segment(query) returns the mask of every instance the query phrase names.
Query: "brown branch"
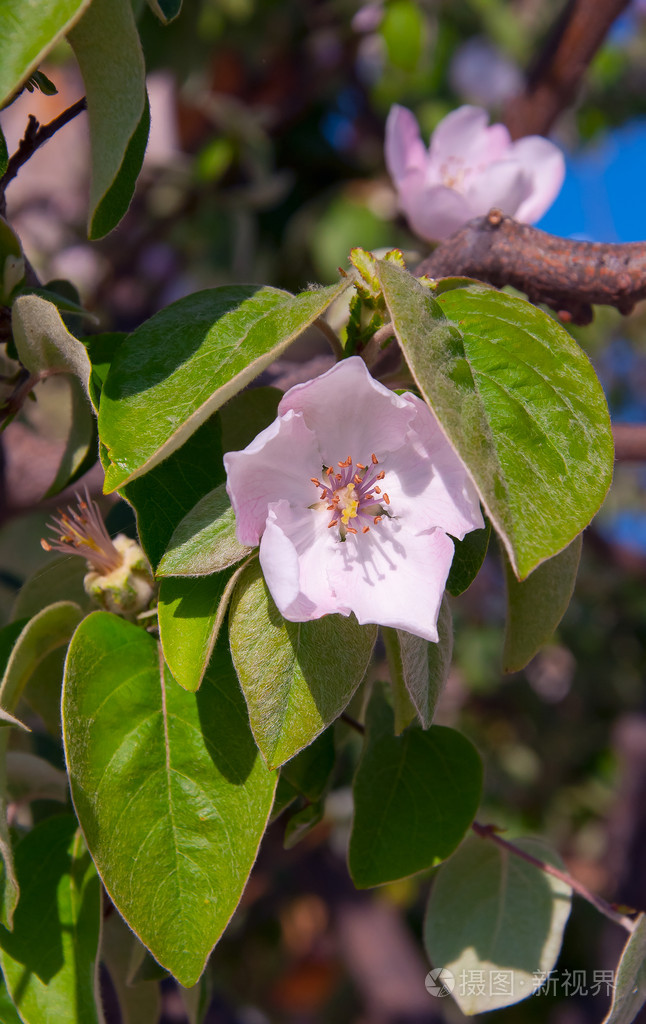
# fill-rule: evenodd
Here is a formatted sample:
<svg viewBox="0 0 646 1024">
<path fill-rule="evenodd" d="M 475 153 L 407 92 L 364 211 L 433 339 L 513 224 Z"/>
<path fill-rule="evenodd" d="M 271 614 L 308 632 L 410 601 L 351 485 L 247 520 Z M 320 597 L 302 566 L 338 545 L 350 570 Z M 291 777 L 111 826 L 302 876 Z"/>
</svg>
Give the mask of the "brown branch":
<svg viewBox="0 0 646 1024">
<path fill-rule="evenodd" d="M 501 837 L 494 825 L 483 825 L 477 822 L 473 822 L 471 828 L 481 838 L 489 839 L 516 856 L 537 868 L 563 882 L 594 906 L 602 914 L 631 933 L 634 931 L 636 922 L 623 913 L 619 911 L 605 900 L 589 890 L 580 882 L 568 873 L 557 868 L 551 864 L 530 854 L 518 846 Z"/>
<path fill-rule="evenodd" d="M 541 51 L 528 73 L 525 92 L 511 100 L 507 107 L 505 120 L 513 139 L 533 134 L 547 134 L 559 115 L 573 100 L 585 72 L 615 19 L 627 7 L 629 0 L 568 0 L 547 38 Z"/>
<path fill-rule="evenodd" d="M 493 210 L 485 217 L 472 220 L 440 245 L 417 267 L 416 274 L 437 278 L 456 276 L 472 277 L 499 287 L 511 285 L 525 293 L 532 302 L 546 304 L 562 314 L 562 320 L 587 325 L 592 319 L 592 304 L 615 306 L 623 314 L 629 314 L 637 301 L 646 298 L 646 246 L 643 242 L 617 244 L 574 241 L 546 233 L 502 215 L 499 210 Z"/>
<path fill-rule="evenodd" d="M 86 98 L 82 97 L 50 122 L 42 126 L 34 116 L 30 115 L 25 133 L 15 153 L 11 156 L 4 174 L 0 179 L 0 214 L 5 215 L 5 191 L 7 186 L 16 176 L 20 169 L 43 144 L 87 107 Z"/>
</svg>

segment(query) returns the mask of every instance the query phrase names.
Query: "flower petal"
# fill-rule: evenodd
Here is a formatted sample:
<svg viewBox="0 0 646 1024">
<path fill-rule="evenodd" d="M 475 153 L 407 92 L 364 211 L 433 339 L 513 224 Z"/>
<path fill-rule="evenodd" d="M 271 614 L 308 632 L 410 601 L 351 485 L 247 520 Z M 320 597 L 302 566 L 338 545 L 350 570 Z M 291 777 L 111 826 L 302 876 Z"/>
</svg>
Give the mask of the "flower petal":
<svg viewBox="0 0 646 1024">
<path fill-rule="evenodd" d="M 504 156 L 510 145 L 510 136 L 504 125 L 498 124 L 488 127 L 489 116 L 486 110 L 475 106 L 465 105 L 447 115 L 436 127 L 431 137 L 430 152 L 431 161 L 441 164 L 451 159 L 462 161 L 466 167 L 477 169 L 477 165 L 487 164 Z"/>
<path fill-rule="evenodd" d="M 537 136 L 529 136 L 514 143 L 512 147 L 512 155 L 525 169 L 532 181 L 532 192 L 521 204 L 514 215 L 518 221 L 532 223 L 540 219 L 554 201 L 561 189 L 565 175 L 565 160 L 562 152 L 550 140 Z"/>
<path fill-rule="evenodd" d="M 397 188 L 409 172 L 416 168 L 423 172 L 427 158 L 427 150 L 421 138 L 418 122 L 410 110 L 402 106 L 395 104 L 391 108 L 387 118 L 385 130 L 385 157 L 387 169 Z"/>
<path fill-rule="evenodd" d="M 327 529 L 328 517 L 315 509 L 296 509 L 283 500 L 271 505 L 267 518 L 266 528 L 261 540 L 259 556 L 264 576 L 273 599 L 282 615 L 290 621 L 308 621 L 336 611 L 349 614 L 348 606 L 339 604 L 328 577 L 328 567 L 335 557 L 334 548 L 341 543 L 337 533 Z"/>
<path fill-rule="evenodd" d="M 467 198 L 457 190 L 441 185 L 427 185 L 416 176 L 411 175 L 402 184 L 400 191 L 400 205 L 407 218 L 411 230 L 420 237 L 430 241 L 435 241 L 447 238 L 460 228 L 465 223 L 476 215 Z"/>
<path fill-rule="evenodd" d="M 378 383 L 369 373 L 362 358 L 352 357 L 338 363 L 321 376 L 292 388 L 285 394 L 278 407 L 279 417 L 290 411 L 301 413 L 306 424 L 316 436 L 324 465 L 335 465 L 350 455 L 354 461 L 366 462 L 374 451 L 378 457 L 399 447 L 414 415 L 408 402 Z"/>
<path fill-rule="evenodd" d="M 375 623 L 402 629 L 434 642 L 438 641 L 437 618 L 454 551 L 453 543 L 445 533 L 438 529 L 418 533 L 393 520 L 385 520 L 365 535 L 349 536 L 335 551 L 336 556 L 329 570 L 330 583 L 336 594 L 343 595 L 343 605 L 353 612 L 361 624 Z"/>
<path fill-rule="evenodd" d="M 318 494 L 310 479 L 321 472 L 321 457 L 315 436 L 306 424 L 302 414 L 288 411 L 284 416 L 280 416 L 254 439 L 244 450 L 226 453 L 223 460 L 227 476 L 227 489 L 236 517 L 236 535 L 241 544 L 257 545 L 265 526 L 269 504 L 285 498 L 297 505 L 306 507 L 317 499 Z"/>
<path fill-rule="evenodd" d="M 384 486 L 389 496 L 392 514 L 403 522 L 414 524 L 417 531 L 434 527 L 439 527 L 461 541 L 466 533 L 484 526 L 477 491 L 464 466 L 444 435 L 435 416 L 425 403 L 412 394 L 405 397 L 416 410 L 416 417 L 401 449 L 389 458 Z"/>
<path fill-rule="evenodd" d="M 532 178 L 520 163 L 512 159 L 493 162 L 479 174 L 471 178 L 465 190 L 468 200 L 476 215 L 484 215 L 493 207 L 499 208 L 502 212 L 511 216 L 515 214 L 520 205 L 532 194 Z"/>
</svg>

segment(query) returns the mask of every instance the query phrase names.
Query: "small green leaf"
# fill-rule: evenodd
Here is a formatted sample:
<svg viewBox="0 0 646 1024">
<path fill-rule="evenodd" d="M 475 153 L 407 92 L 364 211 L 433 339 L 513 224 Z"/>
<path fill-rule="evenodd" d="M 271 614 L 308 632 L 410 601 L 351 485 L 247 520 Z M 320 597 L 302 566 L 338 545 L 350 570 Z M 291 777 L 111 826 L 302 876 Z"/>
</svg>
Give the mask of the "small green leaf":
<svg viewBox="0 0 646 1024">
<path fill-rule="evenodd" d="M 4 104 L 59 40 L 79 18 L 89 5 L 90 0 L 40 0 L 36 3 L 27 3 L 23 0 L 2 0 L 0 7 L 0 39 L 2 43 L 2 58 L 0 62 L 0 107 Z"/>
<path fill-rule="evenodd" d="M 457 979 L 452 994 L 464 1014 L 471 1015 L 510 1005 L 534 994 L 537 975 L 545 977 L 553 968 L 560 950 L 563 932 L 570 912 L 571 890 L 567 885 L 490 840 L 470 836 L 446 864 L 442 865 L 433 884 L 425 921 L 425 945 L 433 966 L 449 969 Z M 535 857 L 562 868 L 561 860 L 538 839 L 517 839 L 513 843 Z M 469 985 L 469 979 L 484 977 L 484 992 L 478 985 Z"/>
<path fill-rule="evenodd" d="M 294 623 L 283 620 L 266 587 L 259 564 L 255 561 L 243 571 L 233 596 L 229 619 L 230 643 L 234 663 L 247 703 L 252 731 L 263 756 L 270 768 L 278 767 L 307 745 L 344 710 L 365 674 L 376 639 L 376 626 L 359 626 L 354 616 L 329 615 L 313 621 Z"/>
<path fill-rule="evenodd" d="M 142 478 L 133 480 L 120 492 L 135 509 L 140 541 L 152 566 L 158 565 L 179 523 L 202 498 L 224 479 L 224 468 L 222 462 L 221 433 L 218 415 L 210 418 L 187 440 L 185 444 Z"/>
<path fill-rule="evenodd" d="M 105 383 L 101 399 L 99 432 L 112 464 L 107 473 L 106 490 L 113 490 L 149 471 L 178 448 L 216 410 L 273 362 L 327 307 L 347 285 L 343 283 L 294 296 L 274 288 L 253 286 L 228 286 L 196 293 L 169 305 L 137 329 L 119 349 Z"/>
<path fill-rule="evenodd" d="M 488 548 L 491 530 L 491 524 L 487 521 L 484 528 L 467 533 L 462 541 L 454 540 L 455 552 L 446 586 L 447 591 L 455 598 L 467 590 L 477 575 L 484 561 Z"/>
<path fill-rule="evenodd" d="M 28 578 L 17 595 L 11 614 L 12 620 L 31 618 L 48 606 L 62 600 L 75 603 L 85 611 L 90 607 L 90 599 L 83 588 L 83 580 L 88 571 L 87 565 L 84 559 L 77 556 L 58 555 L 51 558 Z"/>
<path fill-rule="evenodd" d="M 576 581 L 582 545 L 582 535 L 578 536 L 570 545 L 557 555 L 541 564 L 531 575 L 521 582 L 517 580 L 506 557 L 503 552 L 507 593 L 507 614 L 503 658 L 503 668 L 506 673 L 522 669 L 552 636 L 569 605 Z"/>
<path fill-rule="evenodd" d="M 383 630 L 391 669 L 401 680 L 424 729 L 431 725 L 437 703 L 448 678 L 451 665 L 453 642 L 452 614 L 445 598 L 441 604 L 438 620 L 439 643 L 433 643 L 401 630 Z M 396 715 L 396 735 L 403 730 L 397 726 Z"/>
<path fill-rule="evenodd" d="M 69 430 L 54 480 L 43 497 L 47 498 L 55 495 L 78 480 L 98 459 L 98 437 L 96 420 L 87 396 L 79 380 L 73 376 L 68 376 L 68 382 L 71 394 L 71 416 Z"/>
<path fill-rule="evenodd" d="M 21 841 L 16 850 L 16 869 L 23 893 L 15 914 L 13 932 L 0 926 L 0 962 L 7 986 L 24 1024 L 44 1024 L 49 1021 L 59 1024 L 98 1024 L 103 1018 L 99 1016 L 95 998 L 98 994 L 97 959 L 101 914 L 101 885 L 73 816 L 50 817 L 39 824 Z"/>
<path fill-rule="evenodd" d="M 9 156 L 5 137 L 1 127 L 0 128 L 0 178 L 4 175 L 7 169 Z"/>
<path fill-rule="evenodd" d="M 324 805 L 323 800 L 307 805 L 292 815 L 286 825 L 284 837 L 284 849 L 291 849 L 296 845 L 318 824 L 323 820 L 324 812 Z"/>
<path fill-rule="evenodd" d="M 164 24 L 168 24 L 178 16 L 180 12 L 182 4 L 182 0 L 147 0 L 151 9 L 162 22 Z"/>
<path fill-rule="evenodd" d="M 4 218 L 0 217 L 0 301 L 3 305 L 10 306 L 16 291 L 24 280 L 25 270 L 25 262 L 21 244 L 19 238 Z M 2 147 L 4 139 L 0 132 L 0 164 L 3 158 Z"/>
<path fill-rule="evenodd" d="M 635 923 L 635 928 L 624 948 L 616 973 L 612 1003 L 609 1011 L 602 1024 L 632 1024 L 646 1001 L 646 915 L 640 914 Z"/>
<path fill-rule="evenodd" d="M 246 884 L 273 803 L 276 775 L 266 770 L 253 742 L 242 697 L 225 643 L 217 647 L 198 695 L 181 688 L 164 668 L 157 642 L 144 630 L 108 613 L 97 612 L 87 617 L 75 632 L 67 658 L 62 707 L 66 756 L 74 804 L 95 863 L 116 908 L 157 960 L 186 987 L 195 984 L 214 945 L 225 928 Z"/>
<path fill-rule="evenodd" d="M 322 733 L 308 746 L 288 762 L 284 764 L 281 770 L 281 776 L 285 779 L 301 794 L 312 803 L 321 799 L 328 787 L 335 764 L 334 728 L 328 728 Z"/>
<path fill-rule="evenodd" d="M 434 726 L 427 731 L 411 726 L 400 738 L 393 735 L 393 713 L 381 689 L 377 686 L 369 705 L 366 742 L 353 787 L 355 811 L 349 850 L 349 869 L 355 884 L 360 888 L 378 885 L 410 875 L 430 867 L 449 856 L 461 841 L 477 810 L 482 787 L 482 766 L 479 755 L 471 743 L 459 733 L 446 727 Z"/>
<path fill-rule="evenodd" d="M 236 538 L 236 521 L 224 483 L 203 497 L 180 523 L 174 531 L 165 554 L 160 563 L 157 572 L 157 576 L 198 576 L 221 572 L 243 559 L 252 549 L 239 543 Z"/>
<path fill-rule="evenodd" d="M 67 330 L 55 305 L 36 295 L 31 294 L 18 297 L 12 306 L 12 331 L 20 361 L 32 375 L 50 372 L 61 372 L 73 374 L 79 379 L 87 394 L 88 390 L 91 366 L 85 347 Z"/>
<path fill-rule="evenodd" d="M 17 750 L 7 752 L 7 787 L 12 801 L 52 800 L 62 803 L 67 803 L 69 794 L 68 782 L 66 773 L 55 767 L 48 761 L 30 752 Z"/>
<path fill-rule="evenodd" d="M 52 651 L 66 644 L 71 637 L 83 614 L 78 605 L 68 601 L 60 601 L 42 610 L 25 625 L 18 638 L 6 666 L 0 685 L 0 707 L 9 712 L 13 713 L 30 676 L 40 662 Z"/>
<path fill-rule="evenodd" d="M 132 964 L 133 946 L 143 948 L 118 913 L 112 913 L 103 921 L 101 944 L 101 958 L 107 967 L 117 994 L 122 1024 L 158 1024 L 161 1012 L 161 1002 L 159 985 L 156 981 L 150 982 L 142 981 L 135 983 L 130 982 L 128 977 Z"/>
<path fill-rule="evenodd" d="M 258 434 L 276 419 L 278 405 L 284 393 L 273 387 L 252 387 L 236 395 L 222 407 L 220 414 L 222 426 L 222 445 L 225 452 L 244 449 Z"/>
<path fill-rule="evenodd" d="M 195 692 L 200 686 L 210 660 L 228 605 L 232 591 L 237 581 L 241 569 L 214 574 L 201 578 L 169 578 L 162 580 L 159 593 L 158 616 L 160 636 L 165 659 L 176 681 L 185 689 Z"/>
<path fill-rule="evenodd" d="M 438 298 L 403 269 L 381 261 L 379 271 L 387 303 L 398 338 L 420 391 L 436 414 L 447 437 L 470 472 L 491 521 L 504 544 L 517 577 L 522 580 L 541 563 L 566 547 L 591 520 L 604 498 L 611 481 L 614 455 L 609 415 L 603 391 L 587 357 L 561 325 L 527 301 L 481 285 L 444 291 Z"/>
<path fill-rule="evenodd" d="M 90 130 L 91 170 L 89 237 L 95 239 L 103 236 L 115 226 L 127 210 L 144 156 L 149 126 L 149 113 L 145 85 L 145 68 L 142 50 L 130 0 L 94 0 L 68 36 L 78 61 L 86 90 Z"/>
</svg>

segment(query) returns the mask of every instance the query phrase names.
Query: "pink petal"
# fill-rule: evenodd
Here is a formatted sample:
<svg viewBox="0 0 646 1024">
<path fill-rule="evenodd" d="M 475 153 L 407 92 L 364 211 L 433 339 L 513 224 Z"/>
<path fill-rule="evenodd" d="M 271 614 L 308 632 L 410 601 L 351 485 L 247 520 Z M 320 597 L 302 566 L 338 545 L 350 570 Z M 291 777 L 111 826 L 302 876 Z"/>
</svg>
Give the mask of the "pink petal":
<svg viewBox="0 0 646 1024">
<path fill-rule="evenodd" d="M 402 185 L 400 192 L 400 204 L 407 218 L 411 230 L 420 237 L 430 241 L 446 239 L 476 215 L 466 197 L 457 190 L 443 186 L 427 186 L 418 180 L 413 181 L 411 175 Z"/>
<path fill-rule="evenodd" d="M 279 416 L 283 416 L 290 410 L 301 413 L 307 426 L 316 436 L 324 465 L 334 467 L 350 455 L 355 462 L 369 463 L 373 451 L 379 458 L 400 445 L 414 414 L 406 400 L 396 395 L 372 378 L 361 358 L 353 357 L 341 361 L 321 376 L 292 388 L 285 394 L 278 407 Z M 323 470 L 320 464 L 315 471 L 320 474 Z"/>
<path fill-rule="evenodd" d="M 532 223 L 540 219 L 554 201 L 561 189 L 565 175 L 565 160 L 561 151 L 550 140 L 537 136 L 529 136 L 514 143 L 512 149 L 513 158 L 523 167 L 532 180 L 532 192 L 520 205 L 515 213 L 516 220 L 527 223 Z"/>
<path fill-rule="evenodd" d="M 384 520 L 365 535 L 351 536 L 337 548 L 337 555 L 329 572 L 331 586 L 337 594 L 342 595 L 343 605 L 353 612 L 361 624 L 374 623 L 403 629 L 437 643 L 437 617 L 454 551 L 453 542 L 440 529 L 416 533 L 393 520 Z M 345 614 L 341 605 L 337 610 Z"/>
<path fill-rule="evenodd" d="M 493 163 L 471 179 L 466 190 L 466 195 L 475 215 L 484 215 L 493 207 L 499 208 L 505 214 L 514 215 L 521 203 L 528 198 L 532 189 L 532 180 L 521 164 L 512 159 Z"/>
<path fill-rule="evenodd" d="M 290 621 L 308 621 L 339 610 L 339 603 L 330 586 L 326 567 L 334 556 L 334 545 L 340 543 L 337 532 L 335 538 L 327 527 L 328 517 L 317 510 L 292 508 L 285 500 L 271 505 L 260 546 L 259 557 L 264 576 L 273 599 L 282 615 Z"/>
<path fill-rule="evenodd" d="M 470 531 L 484 527 L 477 491 L 464 466 L 444 435 L 434 415 L 425 403 L 413 395 L 405 396 L 416 411 L 416 417 L 401 449 L 389 458 L 382 488 L 388 493 L 392 514 L 418 531 L 438 527 L 460 540 Z"/>
<path fill-rule="evenodd" d="M 225 453 L 223 461 L 227 475 L 227 489 L 236 517 L 236 535 L 242 544 L 256 546 L 265 527 L 269 504 L 284 498 L 298 506 L 306 506 L 317 500 L 318 492 L 311 479 L 321 473 L 321 458 L 315 437 L 299 413 L 290 412 L 276 420 L 264 430 L 242 451 Z"/>
<path fill-rule="evenodd" d="M 494 125 L 488 128 L 489 114 L 479 107 L 465 105 L 447 115 L 436 127 L 431 139 L 430 150 L 431 160 L 439 165 L 451 159 L 462 161 L 466 167 L 488 163 L 504 156 L 510 144 L 510 136 L 504 125 Z"/>
<path fill-rule="evenodd" d="M 402 106 L 396 104 L 391 107 L 386 123 L 385 134 L 385 157 L 387 169 L 397 188 L 407 173 L 416 168 L 423 171 L 427 158 L 427 151 L 421 138 L 418 123 L 411 111 Z"/>
</svg>

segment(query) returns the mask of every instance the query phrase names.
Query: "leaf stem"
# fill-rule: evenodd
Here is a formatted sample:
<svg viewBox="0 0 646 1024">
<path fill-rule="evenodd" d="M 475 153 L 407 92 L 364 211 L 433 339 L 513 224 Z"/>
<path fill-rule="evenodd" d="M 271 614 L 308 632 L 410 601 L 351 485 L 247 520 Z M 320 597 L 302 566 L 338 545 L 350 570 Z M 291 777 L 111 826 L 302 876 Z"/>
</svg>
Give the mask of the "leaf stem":
<svg viewBox="0 0 646 1024">
<path fill-rule="evenodd" d="M 317 327 L 325 336 L 329 343 L 335 356 L 339 360 L 343 358 L 344 354 L 343 347 L 339 338 L 333 329 L 321 315 L 314 322 L 313 326 Z"/>
<path fill-rule="evenodd" d="M 371 368 L 379 359 L 388 340 L 395 337 L 395 331 L 392 322 L 388 322 L 376 330 L 361 352 L 361 356 L 368 367 Z"/>
<path fill-rule="evenodd" d="M 360 734 L 363 735 L 365 734 L 365 726 L 359 722 L 351 716 L 344 712 L 341 712 L 340 719 Z"/>
<path fill-rule="evenodd" d="M 609 903 L 586 888 L 583 884 L 566 872 L 545 861 L 533 856 L 518 846 L 500 836 L 495 825 L 484 825 L 474 820 L 471 827 L 477 836 L 491 840 L 528 863 L 563 882 L 594 906 L 598 911 L 630 933 L 634 931 L 636 922 L 618 911 Z"/>
</svg>

